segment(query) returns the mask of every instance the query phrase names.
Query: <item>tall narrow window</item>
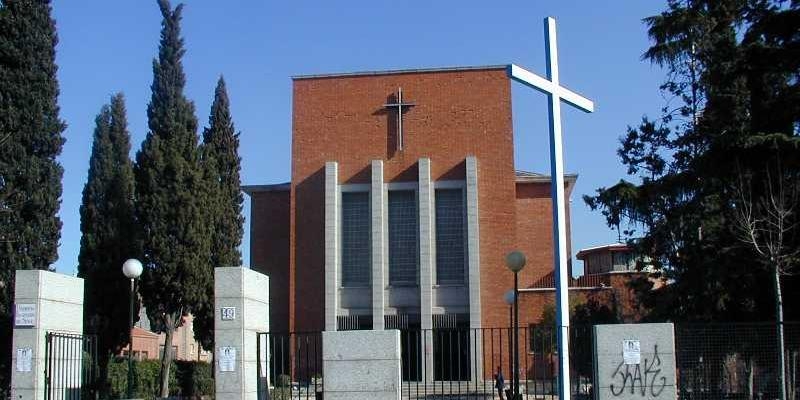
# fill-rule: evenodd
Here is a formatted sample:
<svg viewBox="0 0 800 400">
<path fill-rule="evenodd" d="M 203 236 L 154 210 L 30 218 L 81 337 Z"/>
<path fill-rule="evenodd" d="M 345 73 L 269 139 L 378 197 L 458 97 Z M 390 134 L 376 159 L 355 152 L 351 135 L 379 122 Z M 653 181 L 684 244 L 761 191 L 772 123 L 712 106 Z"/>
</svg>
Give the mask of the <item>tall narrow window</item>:
<svg viewBox="0 0 800 400">
<path fill-rule="evenodd" d="M 437 284 L 463 284 L 465 280 L 465 243 L 464 198 L 462 189 L 435 189 L 436 255 L 436 270 Z"/>
<path fill-rule="evenodd" d="M 410 189 L 400 191 L 388 191 L 388 204 L 389 280 L 390 284 L 401 285 L 415 285 L 417 281 L 418 261 L 418 223 L 416 193 Z"/>
<path fill-rule="evenodd" d="M 370 208 L 368 192 L 343 192 L 342 196 L 341 231 L 341 274 L 342 286 L 369 286 L 371 262 Z"/>
</svg>

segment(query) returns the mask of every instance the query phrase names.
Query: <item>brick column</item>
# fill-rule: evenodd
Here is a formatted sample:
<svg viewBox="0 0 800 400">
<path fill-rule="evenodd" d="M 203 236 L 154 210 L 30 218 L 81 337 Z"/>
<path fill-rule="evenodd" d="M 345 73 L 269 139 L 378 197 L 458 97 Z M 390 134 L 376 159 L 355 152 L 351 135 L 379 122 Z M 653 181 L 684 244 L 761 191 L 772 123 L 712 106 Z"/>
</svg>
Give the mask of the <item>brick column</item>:
<svg viewBox="0 0 800 400">
<path fill-rule="evenodd" d="M 481 328 L 480 265 L 479 220 L 478 189 L 478 171 L 477 160 L 475 156 L 467 156 L 466 161 L 466 197 L 467 219 L 467 243 L 469 310 L 470 328 L 475 329 Z M 476 357 L 482 354 L 480 336 L 475 334 L 480 332 L 475 331 L 471 336 L 471 342 L 472 359 L 478 361 Z M 472 378 L 476 379 L 482 376 L 482 359 L 481 362 L 473 362 Z"/>
<path fill-rule="evenodd" d="M 386 227 L 385 211 L 386 207 L 386 192 L 384 183 L 383 160 L 373 160 L 371 164 L 371 177 L 370 204 L 371 218 L 371 254 L 372 260 L 371 281 L 373 330 L 384 330 L 385 290 L 385 274 L 387 263 L 387 252 L 385 247 Z"/>
<path fill-rule="evenodd" d="M 433 271 L 435 264 L 434 205 L 435 190 L 430 176 L 431 162 L 429 158 L 422 158 L 418 160 L 419 202 L 420 277 L 419 281 L 420 289 L 420 316 L 421 328 L 425 337 L 420 337 L 425 354 L 424 359 L 426 363 L 424 367 L 428 372 L 426 381 L 433 382 L 433 362 L 434 356 L 433 352 L 432 317 L 432 299 Z"/>
<path fill-rule="evenodd" d="M 334 162 L 325 162 L 325 185 L 324 204 L 325 214 L 324 218 L 325 242 L 325 294 L 324 298 L 325 326 L 325 331 L 335 331 L 337 327 L 338 290 L 338 275 L 340 267 L 339 242 L 339 220 L 340 200 L 338 186 L 338 164 Z"/>
</svg>

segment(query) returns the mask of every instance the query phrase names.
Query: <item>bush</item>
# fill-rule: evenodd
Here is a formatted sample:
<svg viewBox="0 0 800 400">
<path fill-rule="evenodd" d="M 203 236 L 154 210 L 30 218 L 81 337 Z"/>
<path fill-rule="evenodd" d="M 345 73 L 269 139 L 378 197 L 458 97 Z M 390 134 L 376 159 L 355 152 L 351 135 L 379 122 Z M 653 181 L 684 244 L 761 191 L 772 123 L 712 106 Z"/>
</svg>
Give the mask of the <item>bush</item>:
<svg viewBox="0 0 800 400">
<path fill-rule="evenodd" d="M 181 361 L 173 361 L 170 370 L 170 396 L 201 397 L 213 397 L 214 391 L 214 383 L 211 365 L 205 362 Z M 159 393 L 160 385 L 159 375 L 161 362 L 157 360 L 146 360 L 142 361 L 134 361 L 134 397 L 148 400 L 157 398 Z M 128 374 L 127 359 L 118 358 L 109 363 L 108 376 L 112 398 L 127 398 L 127 380 Z"/>
<path fill-rule="evenodd" d="M 174 363 L 179 389 L 180 387 L 180 395 L 196 398 L 203 396 L 214 395 L 214 380 L 212 368 L 210 364 L 205 362 L 185 361 L 177 361 Z"/>
</svg>

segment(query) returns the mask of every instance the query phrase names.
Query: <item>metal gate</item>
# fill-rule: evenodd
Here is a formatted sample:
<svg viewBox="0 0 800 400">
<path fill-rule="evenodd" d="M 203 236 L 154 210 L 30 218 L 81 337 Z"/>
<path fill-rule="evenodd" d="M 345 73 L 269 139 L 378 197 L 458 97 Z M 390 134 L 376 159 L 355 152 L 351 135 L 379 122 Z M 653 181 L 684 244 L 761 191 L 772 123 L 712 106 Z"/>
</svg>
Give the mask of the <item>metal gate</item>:
<svg viewBox="0 0 800 400">
<path fill-rule="evenodd" d="M 88 335 L 48 332 L 46 336 L 45 355 L 45 400 L 85 400 L 96 399 L 98 394 L 98 383 L 99 371 L 97 359 L 97 340 L 95 335 Z"/>
</svg>

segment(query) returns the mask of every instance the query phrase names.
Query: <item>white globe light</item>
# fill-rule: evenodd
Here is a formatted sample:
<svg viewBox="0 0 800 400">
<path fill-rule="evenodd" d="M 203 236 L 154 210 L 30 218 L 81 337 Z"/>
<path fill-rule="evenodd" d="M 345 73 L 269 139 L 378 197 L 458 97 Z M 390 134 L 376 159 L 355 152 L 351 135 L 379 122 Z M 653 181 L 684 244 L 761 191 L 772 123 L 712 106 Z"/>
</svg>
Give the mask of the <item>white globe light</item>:
<svg viewBox="0 0 800 400">
<path fill-rule="evenodd" d="M 506 264 L 509 269 L 513 272 L 518 272 L 523 269 L 526 263 L 526 259 L 523 253 L 519 251 L 514 251 L 507 254 L 506 259 Z"/>
<path fill-rule="evenodd" d="M 513 305 L 515 298 L 515 292 L 513 289 L 509 289 L 504 295 L 504 301 L 509 305 Z"/>
<path fill-rule="evenodd" d="M 132 279 L 138 278 L 141 274 L 143 270 L 143 267 L 140 261 L 136 259 L 127 259 L 123 264 L 123 273 L 127 278 Z"/>
</svg>

